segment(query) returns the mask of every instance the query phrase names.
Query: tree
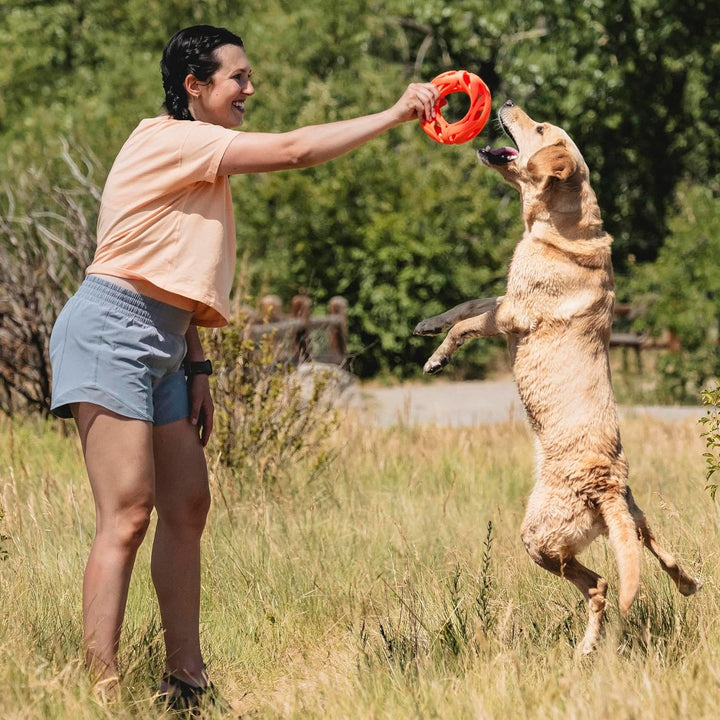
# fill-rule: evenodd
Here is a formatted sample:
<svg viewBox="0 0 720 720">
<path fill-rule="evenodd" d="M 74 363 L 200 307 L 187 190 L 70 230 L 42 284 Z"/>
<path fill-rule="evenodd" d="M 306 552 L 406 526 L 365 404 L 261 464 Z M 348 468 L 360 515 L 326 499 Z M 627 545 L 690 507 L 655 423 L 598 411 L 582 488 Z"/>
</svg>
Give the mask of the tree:
<svg viewBox="0 0 720 720">
<path fill-rule="evenodd" d="M 670 220 L 670 234 L 655 263 L 637 267 L 633 273 L 630 287 L 637 304 L 647 310 L 641 321 L 643 328 L 655 334 L 669 329 L 681 339 L 682 348 L 679 352 L 668 354 L 660 360 L 666 392 L 678 400 L 697 399 L 698 393 L 711 379 L 720 377 L 720 354 L 717 349 L 720 332 L 720 268 L 716 259 L 720 256 L 720 205 L 709 189 L 694 185 L 681 187 L 682 207 Z"/>
<path fill-rule="evenodd" d="M 108 0 L 2 0 L 0 34 L 0 159 L 4 178 L 42 177 L 62 188 L 68 172 L 46 158 L 62 154 L 60 138 L 92 150 L 98 159 L 100 184 L 119 148 L 140 118 L 159 112 L 162 99 L 158 62 L 168 36 L 182 26 L 203 22 L 226 25 L 242 34 L 255 72 L 257 93 L 248 104 L 246 130 L 278 131 L 382 109 L 395 100 L 410 79 L 428 79 L 448 69 L 464 68 L 480 74 L 490 87 L 495 108 L 510 96 L 534 117 L 564 126 L 575 139 L 588 161 L 608 229 L 615 237 L 614 260 L 620 273 L 655 259 L 668 234 L 668 218 L 676 215 L 676 187 L 683 180 L 709 186 L 712 205 L 720 188 L 720 97 L 705 90 L 720 81 L 720 15 L 704 0 L 590 0 L 578 4 L 559 0 L 459 0 L 318 0 L 309 4 L 281 0 L 130 0 L 121 4 Z M 434 341 L 409 335 L 416 321 L 466 298 L 500 291 L 505 267 L 520 230 L 517 193 L 477 165 L 475 147 L 508 142 L 493 121 L 474 142 L 455 147 L 436 145 L 414 123 L 394 130 L 347 157 L 307 171 L 233 178 L 239 247 L 249 258 L 251 292 L 273 291 L 289 296 L 304 288 L 320 302 L 339 292 L 348 298 L 356 371 L 366 376 L 382 371 L 403 375 L 415 374 Z M 481 373 L 489 351 L 478 343 L 463 351 L 463 363 Z M 453 98 L 447 112 L 462 113 L 462 98 Z"/>
<path fill-rule="evenodd" d="M 715 193 L 720 189 L 720 137 L 716 131 L 720 117 L 720 101 L 715 93 L 705 92 L 720 79 L 720 16 L 714 3 L 703 0 L 597 0 L 573 4 L 562 0 L 508 0 L 500 5 L 482 0 L 448 3 L 438 0 L 414 3 L 387 3 L 399 16 L 390 23 L 403 28 L 403 44 L 416 70 L 458 67 L 473 70 L 483 76 L 497 100 L 511 96 L 534 117 L 563 126 L 583 149 L 609 232 L 615 237 L 614 263 L 623 272 L 631 255 L 639 262 L 653 261 L 667 234 L 667 216 L 674 203 L 677 184 L 686 177 L 715 184 Z"/>
</svg>

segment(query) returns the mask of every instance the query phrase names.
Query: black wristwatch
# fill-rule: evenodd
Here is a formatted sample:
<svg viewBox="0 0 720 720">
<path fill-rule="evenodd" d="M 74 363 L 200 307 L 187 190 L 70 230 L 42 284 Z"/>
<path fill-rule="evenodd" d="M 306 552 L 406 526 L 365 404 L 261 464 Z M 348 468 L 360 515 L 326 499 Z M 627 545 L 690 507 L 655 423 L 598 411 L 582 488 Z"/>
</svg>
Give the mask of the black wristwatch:
<svg viewBox="0 0 720 720">
<path fill-rule="evenodd" d="M 206 359 L 202 361 L 190 362 L 185 362 L 184 365 L 185 373 L 188 378 L 191 378 L 196 375 L 211 375 L 213 371 L 212 365 L 210 359 Z"/>
</svg>

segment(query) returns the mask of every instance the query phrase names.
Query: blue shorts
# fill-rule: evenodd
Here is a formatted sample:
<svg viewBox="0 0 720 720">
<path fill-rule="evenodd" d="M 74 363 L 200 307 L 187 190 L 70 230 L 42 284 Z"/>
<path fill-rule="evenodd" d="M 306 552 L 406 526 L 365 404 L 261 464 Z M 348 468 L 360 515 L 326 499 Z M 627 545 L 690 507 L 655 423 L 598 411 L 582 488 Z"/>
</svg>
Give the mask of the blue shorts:
<svg viewBox="0 0 720 720">
<path fill-rule="evenodd" d="M 51 410 L 58 417 L 71 418 L 70 404 L 80 402 L 94 403 L 126 417 L 148 421 L 158 425 L 166 424 L 189 416 L 188 388 L 182 366 L 186 351 L 185 334 L 189 326 L 192 313 L 147 297 L 98 277 L 89 274 L 76 293 L 67 303 L 56 320 L 50 340 L 50 356 L 52 371 L 52 391 Z"/>
</svg>

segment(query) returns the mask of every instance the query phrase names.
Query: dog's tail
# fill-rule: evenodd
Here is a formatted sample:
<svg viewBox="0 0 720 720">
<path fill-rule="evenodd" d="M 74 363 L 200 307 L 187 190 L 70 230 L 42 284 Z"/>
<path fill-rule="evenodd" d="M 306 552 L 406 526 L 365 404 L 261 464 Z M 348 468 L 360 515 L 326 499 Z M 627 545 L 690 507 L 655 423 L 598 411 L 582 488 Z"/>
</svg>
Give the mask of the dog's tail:
<svg viewBox="0 0 720 720">
<path fill-rule="evenodd" d="M 642 557 L 642 547 L 635 522 L 630 512 L 624 492 L 610 494 L 602 500 L 600 509 L 607 527 L 609 540 L 616 557 L 618 568 L 620 588 L 619 595 L 619 607 L 623 616 L 627 613 L 634 600 L 639 588 Z"/>
</svg>

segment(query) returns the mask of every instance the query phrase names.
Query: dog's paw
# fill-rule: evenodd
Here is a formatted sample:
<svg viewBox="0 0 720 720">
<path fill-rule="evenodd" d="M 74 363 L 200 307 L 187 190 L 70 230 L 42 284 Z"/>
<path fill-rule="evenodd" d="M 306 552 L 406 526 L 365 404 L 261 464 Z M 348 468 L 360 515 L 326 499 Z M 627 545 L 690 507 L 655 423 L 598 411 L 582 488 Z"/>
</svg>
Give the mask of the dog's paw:
<svg viewBox="0 0 720 720">
<path fill-rule="evenodd" d="M 534 317 L 526 316 L 521 319 L 521 326 L 525 332 L 535 332 L 538 328 L 542 320 L 538 317 Z"/>
<path fill-rule="evenodd" d="M 423 368 L 423 374 L 435 374 L 439 372 L 448 362 L 448 358 L 442 357 L 437 358 L 433 355 L 425 364 Z"/>
<path fill-rule="evenodd" d="M 699 578 L 692 578 L 688 576 L 684 576 L 678 582 L 678 589 L 681 594 L 685 596 L 689 596 L 697 592 L 703 587 L 703 581 Z"/>
<path fill-rule="evenodd" d="M 592 664 L 596 660 L 597 652 L 598 642 L 589 641 L 585 639 L 575 648 L 574 655 L 574 664 L 583 666 Z"/>
<path fill-rule="evenodd" d="M 435 318 L 428 318 L 418 323 L 413 331 L 413 335 L 435 335 L 440 333 L 444 328 L 441 322 L 440 322 Z"/>
</svg>

